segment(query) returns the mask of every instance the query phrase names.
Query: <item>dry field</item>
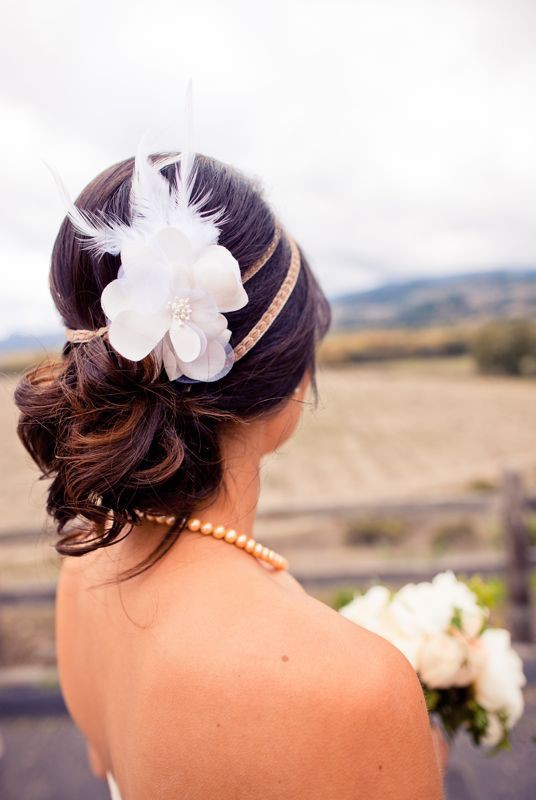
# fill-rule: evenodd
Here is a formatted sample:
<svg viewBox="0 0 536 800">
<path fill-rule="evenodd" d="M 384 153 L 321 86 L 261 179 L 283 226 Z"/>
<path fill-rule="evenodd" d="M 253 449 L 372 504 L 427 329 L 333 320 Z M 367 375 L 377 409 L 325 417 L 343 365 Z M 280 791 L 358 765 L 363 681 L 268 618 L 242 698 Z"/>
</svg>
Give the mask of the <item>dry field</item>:
<svg viewBox="0 0 536 800">
<path fill-rule="evenodd" d="M 445 361 L 398 364 L 390 366 L 368 366 L 324 370 L 319 377 L 320 401 L 318 409 L 305 412 L 302 424 L 295 438 L 281 449 L 279 456 L 266 464 L 264 503 L 270 506 L 289 503 L 326 505 L 399 498 L 420 498 L 468 489 L 474 482 L 497 481 L 504 466 L 516 466 L 532 477 L 536 466 L 536 382 L 473 374 L 466 360 Z"/>
<path fill-rule="evenodd" d="M 423 498 L 447 492 L 465 491 L 473 481 L 495 481 L 504 465 L 514 464 L 531 474 L 536 474 L 536 385 L 534 381 L 472 375 L 466 361 L 443 361 L 387 366 L 371 366 L 321 369 L 319 375 L 320 404 L 316 410 L 307 407 L 296 436 L 263 464 L 262 508 L 312 507 L 402 498 Z M 16 413 L 12 399 L 15 377 L 0 378 L 0 433 L 1 439 L 0 530 L 37 529 L 44 520 L 45 483 L 35 481 L 38 475 L 15 435 Z"/>
</svg>

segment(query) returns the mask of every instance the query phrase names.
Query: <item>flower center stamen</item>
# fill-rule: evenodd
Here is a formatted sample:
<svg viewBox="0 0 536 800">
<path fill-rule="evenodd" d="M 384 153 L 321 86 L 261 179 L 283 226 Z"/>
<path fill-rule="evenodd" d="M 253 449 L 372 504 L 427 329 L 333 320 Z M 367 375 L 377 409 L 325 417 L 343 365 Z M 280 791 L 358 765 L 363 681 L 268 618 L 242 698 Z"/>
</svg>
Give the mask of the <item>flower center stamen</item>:
<svg viewBox="0 0 536 800">
<path fill-rule="evenodd" d="M 192 312 L 192 310 L 189 297 L 181 297 L 175 296 L 173 300 L 168 302 L 168 307 L 171 311 L 174 319 L 182 323 L 190 319 Z"/>
</svg>

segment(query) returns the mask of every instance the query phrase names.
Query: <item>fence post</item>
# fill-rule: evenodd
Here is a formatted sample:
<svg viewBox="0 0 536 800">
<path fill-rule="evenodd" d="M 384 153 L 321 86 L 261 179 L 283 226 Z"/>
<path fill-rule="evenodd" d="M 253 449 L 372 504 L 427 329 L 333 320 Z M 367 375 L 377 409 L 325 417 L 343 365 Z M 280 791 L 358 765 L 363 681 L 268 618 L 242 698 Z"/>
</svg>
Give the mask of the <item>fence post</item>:
<svg viewBox="0 0 536 800">
<path fill-rule="evenodd" d="M 502 498 L 502 511 L 506 558 L 506 574 L 509 628 L 514 641 L 527 642 L 533 641 L 531 611 L 530 559 L 528 530 L 526 520 L 525 496 L 522 478 L 518 472 L 513 470 L 506 470 L 503 475 Z"/>
</svg>

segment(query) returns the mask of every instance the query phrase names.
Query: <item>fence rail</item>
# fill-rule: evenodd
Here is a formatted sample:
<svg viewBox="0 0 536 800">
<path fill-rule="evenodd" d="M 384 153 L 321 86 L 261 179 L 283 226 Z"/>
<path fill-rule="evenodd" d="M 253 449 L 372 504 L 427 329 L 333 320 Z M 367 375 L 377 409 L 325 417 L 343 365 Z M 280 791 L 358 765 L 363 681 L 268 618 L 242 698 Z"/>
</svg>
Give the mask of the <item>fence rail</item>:
<svg viewBox="0 0 536 800">
<path fill-rule="evenodd" d="M 499 495 L 435 500 L 421 502 L 407 501 L 342 505 L 318 508 L 298 507 L 291 509 L 260 510 L 259 516 L 270 519 L 324 515 L 330 518 L 376 513 L 387 514 L 427 514 L 468 511 L 485 514 L 495 507 L 499 512 L 503 523 L 505 552 L 486 558 L 481 556 L 434 560 L 423 563 L 401 560 L 379 563 L 373 566 L 339 561 L 337 565 L 292 571 L 294 575 L 307 589 L 355 583 L 373 577 L 377 580 L 398 582 L 429 579 L 438 571 L 449 569 L 467 574 L 504 574 L 507 586 L 509 625 L 513 638 L 521 642 L 534 642 L 532 615 L 530 575 L 536 564 L 536 548 L 530 544 L 528 517 L 530 511 L 536 510 L 536 498 L 526 495 L 520 473 L 509 470 L 504 473 Z M 44 604 L 55 602 L 55 585 L 49 586 L 25 587 L 0 591 L 0 605 Z M 0 544 L 42 538 L 45 532 L 29 530 L 0 534 Z"/>
</svg>

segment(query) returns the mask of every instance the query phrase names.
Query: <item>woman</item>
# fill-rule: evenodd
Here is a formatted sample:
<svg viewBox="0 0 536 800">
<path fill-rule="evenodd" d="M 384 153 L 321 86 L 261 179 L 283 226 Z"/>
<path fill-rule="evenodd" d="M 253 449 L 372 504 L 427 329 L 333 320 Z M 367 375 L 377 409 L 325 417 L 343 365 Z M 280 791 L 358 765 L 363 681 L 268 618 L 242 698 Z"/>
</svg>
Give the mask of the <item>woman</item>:
<svg viewBox="0 0 536 800">
<path fill-rule="evenodd" d="M 262 460 L 293 434 L 310 393 L 316 400 L 315 348 L 329 326 L 330 308 L 302 252 L 276 220 L 258 185 L 228 166 L 204 156 L 195 156 L 195 169 L 182 177 L 173 156 L 120 162 L 97 177 L 77 199 L 83 220 L 73 208 L 61 226 L 53 251 L 50 282 L 53 299 L 68 331 L 61 363 L 41 366 L 24 377 L 17 389 L 20 437 L 50 483 L 47 509 L 59 526 L 58 552 L 64 555 L 57 593 L 57 650 L 61 685 L 69 711 L 86 738 L 93 772 L 109 781 L 112 796 L 127 800 L 305 798 L 312 800 L 435 800 L 442 795 L 439 763 L 419 681 L 406 659 L 386 641 L 346 620 L 306 593 L 285 568 L 285 560 L 253 540 Z M 174 259 L 147 265 L 148 251 L 125 238 L 120 246 L 96 246 L 117 232 L 110 224 L 103 237 L 88 228 L 106 217 L 122 225 L 147 224 L 150 217 L 136 193 L 144 179 L 156 205 L 183 180 L 182 202 L 202 198 L 190 219 L 217 229 L 207 263 L 218 255 L 240 277 L 232 299 L 196 311 L 196 292 L 187 298 L 175 292 L 167 303 L 168 330 L 141 305 L 159 296 L 159 280 Z M 210 327 L 224 307 L 230 334 Z M 209 351 L 226 357 L 203 377 Z M 207 267 L 207 285 L 217 296 L 219 276 Z M 86 248 L 74 228 L 92 238 L 93 250 Z M 155 326 L 149 339 L 143 319 Z M 168 182 L 165 192 L 155 170 Z"/>
</svg>

